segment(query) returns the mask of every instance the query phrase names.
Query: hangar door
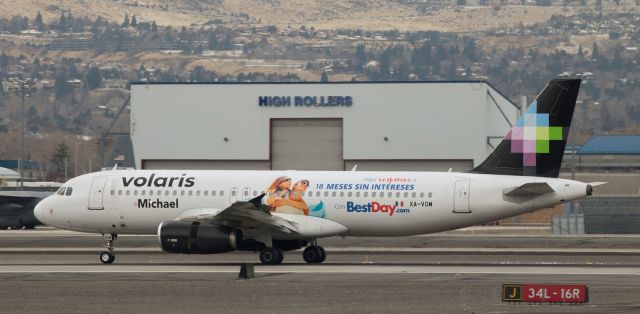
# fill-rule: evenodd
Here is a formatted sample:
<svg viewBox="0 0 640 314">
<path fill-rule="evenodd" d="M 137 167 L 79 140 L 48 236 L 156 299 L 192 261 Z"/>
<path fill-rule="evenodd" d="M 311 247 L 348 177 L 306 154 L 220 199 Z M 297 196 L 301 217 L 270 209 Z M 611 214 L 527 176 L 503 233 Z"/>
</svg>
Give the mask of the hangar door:
<svg viewBox="0 0 640 314">
<path fill-rule="evenodd" d="M 271 119 L 271 166 L 273 170 L 344 170 L 343 149 L 343 128 L 342 119 Z"/>
</svg>

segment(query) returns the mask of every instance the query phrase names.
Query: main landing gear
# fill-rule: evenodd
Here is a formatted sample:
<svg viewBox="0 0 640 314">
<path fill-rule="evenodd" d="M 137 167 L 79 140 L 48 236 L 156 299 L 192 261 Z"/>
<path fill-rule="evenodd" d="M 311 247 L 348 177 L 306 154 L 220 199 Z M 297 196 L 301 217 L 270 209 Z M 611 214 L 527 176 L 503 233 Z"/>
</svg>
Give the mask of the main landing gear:
<svg viewBox="0 0 640 314">
<path fill-rule="evenodd" d="M 326 254 L 325 250 L 321 246 L 313 245 L 305 248 L 303 252 L 303 258 L 307 263 L 314 264 L 318 264 L 324 262 L 326 258 Z"/>
<path fill-rule="evenodd" d="M 104 264 L 111 264 L 115 260 L 115 256 L 113 253 L 113 247 L 114 242 L 117 238 L 117 234 L 104 234 L 103 236 L 107 242 L 104 246 L 109 251 L 105 251 L 101 253 L 100 254 L 100 261 Z"/>
<path fill-rule="evenodd" d="M 284 256 L 282 249 L 275 247 L 266 247 L 260 251 L 259 257 L 262 264 L 267 265 L 274 265 L 281 264 L 283 260 Z M 305 262 L 312 264 L 316 264 L 323 263 L 326 258 L 326 254 L 325 250 L 320 246 L 316 245 L 312 245 L 305 248 L 302 255 Z"/>
<path fill-rule="evenodd" d="M 260 253 L 260 260 L 262 264 L 269 265 L 274 265 L 282 263 L 284 257 L 284 253 L 283 252 L 280 248 L 274 247 L 265 247 Z"/>
</svg>

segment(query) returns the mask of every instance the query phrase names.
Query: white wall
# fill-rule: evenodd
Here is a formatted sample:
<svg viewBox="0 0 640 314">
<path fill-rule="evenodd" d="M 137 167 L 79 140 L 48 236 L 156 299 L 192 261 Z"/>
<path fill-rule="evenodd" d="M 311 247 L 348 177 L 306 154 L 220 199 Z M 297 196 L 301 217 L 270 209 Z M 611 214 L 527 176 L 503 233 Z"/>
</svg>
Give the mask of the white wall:
<svg viewBox="0 0 640 314">
<path fill-rule="evenodd" d="M 270 118 L 342 118 L 344 130 L 344 159 L 439 159 L 473 159 L 476 166 L 492 151 L 487 142 L 487 136 L 504 136 L 510 127 L 488 95 L 488 89 L 508 117 L 515 121 L 518 114 L 518 109 L 486 83 L 459 83 L 359 83 L 335 84 L 133 84 L 131 104 L 131 133 L 137 167 L 142 159 L 249 160 L 268 160 L 270 145 Z M 258 107 L 258 96 L 347 96 L 353 97 L 353 105 L 349 107 L 274 107 Z"/>
</svg>

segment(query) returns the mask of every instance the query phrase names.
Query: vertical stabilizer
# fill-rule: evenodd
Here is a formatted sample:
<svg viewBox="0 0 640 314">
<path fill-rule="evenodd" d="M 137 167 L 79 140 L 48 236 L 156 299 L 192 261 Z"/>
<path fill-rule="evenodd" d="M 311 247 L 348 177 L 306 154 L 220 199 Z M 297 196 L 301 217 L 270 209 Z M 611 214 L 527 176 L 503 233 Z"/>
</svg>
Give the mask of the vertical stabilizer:
<svg viewBox="0 0 640 314">
<path fill-rule="evenodd" d="M 490 156 L 481 164 L 469 172 L 492 174 L 537 176 L 544 177 L 557 177 L 559 173 L 581 81 L 580 79 L 553 79 L 533 102 Z"/>
</svg>

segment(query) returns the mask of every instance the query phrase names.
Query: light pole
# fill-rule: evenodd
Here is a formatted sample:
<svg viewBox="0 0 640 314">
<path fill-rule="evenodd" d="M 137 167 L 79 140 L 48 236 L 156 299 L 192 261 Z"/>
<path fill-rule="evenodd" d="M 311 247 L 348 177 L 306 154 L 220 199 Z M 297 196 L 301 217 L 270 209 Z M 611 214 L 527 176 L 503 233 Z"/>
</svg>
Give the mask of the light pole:
<svg viewBox="0 0 640 314">
<path fill-rule="evenodd" d="M 24 164 L 23 166 L 24 161 L 25 141 L 25 93 L 26 83 L 22 82 L 21 85 L 21 112 L 22 110 L 21 117 L 21 138 L 20 159 L 18 164 L 20 175 L 20 181 L 19 190 L 24 190 Z"/>
</svg>

